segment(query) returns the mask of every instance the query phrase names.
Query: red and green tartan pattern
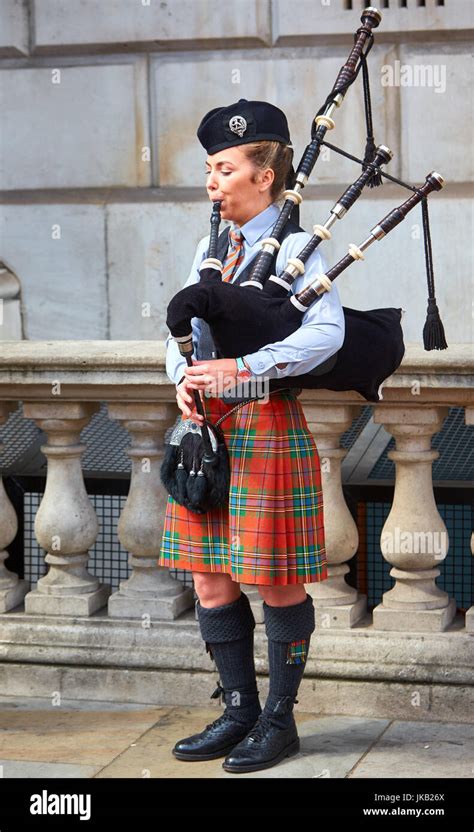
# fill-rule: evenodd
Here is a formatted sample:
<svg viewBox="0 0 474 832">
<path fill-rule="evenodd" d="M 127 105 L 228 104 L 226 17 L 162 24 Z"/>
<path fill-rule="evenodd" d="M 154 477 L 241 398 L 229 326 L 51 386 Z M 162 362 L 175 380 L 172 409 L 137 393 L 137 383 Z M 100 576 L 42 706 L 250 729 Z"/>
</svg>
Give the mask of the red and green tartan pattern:
<svg viewBox="0 0 474 832">
<path fill-rule="evenodd" d="M 323 581 L 328 577 L 324 531 L 323 502 L 319 455 L 300 403 L 288 393 L 278 390 L 264 402 L 253 401 L 231 414 L 221 424 L 229 454 L 231 474 L 228 504 L 201 515 L 191 512 L 168 495 L 160 554 L 157 563 L 161 566 L 199 572 L 228 573 L 235 582 L 260 585 L 288 585 Z M 204 398 L 206 417 L 215 422 L 233 407 L 216 397 Z"/>
<path fill-rule="evenodd" d="M 287 653 L 287 657 L 286 664 L 302 664 L 306 662 L 307 654 L 307 642 L 306 638 L 301 640 L 291 642 L 288 646 Z"/>
</svg>

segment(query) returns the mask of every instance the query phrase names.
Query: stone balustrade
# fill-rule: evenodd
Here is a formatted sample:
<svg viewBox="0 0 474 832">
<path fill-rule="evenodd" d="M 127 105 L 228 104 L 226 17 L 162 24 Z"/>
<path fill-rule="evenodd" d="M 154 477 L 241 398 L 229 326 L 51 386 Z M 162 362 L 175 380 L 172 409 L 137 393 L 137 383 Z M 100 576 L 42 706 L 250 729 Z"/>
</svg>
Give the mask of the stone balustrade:
<svg viewBox="0 0 474 832">
<path fill-rule="evenodd" d="M 42 449 L 48 460 L 46 488 L 35 519 L 35 536 L 46 553 L 47 571 L 32 591 L 5 567 L 6 549 L 17 532 L 17 519 L 2 485 L 0 492 L 2 575 L 0 585 L 0 609 L 4 613 L 24 602 L 25 614 L 89 616 L 106 606 L 112 618 L 140 618 L 147 612 L 155 619 L 175 619 L 194 604 L 193 594 L 157 565 L 167 495 L 159 478 L 165 431 L 173 424 L 178 413 L 174 389 L 164 371 L 164 343 L 145 342 L 69 341 L 35 342 L 3 342 L 0 363 L 0 425 L 21 400 L 25 418 L 34 420 L 48 438 Z M 382 532 L 381 551 L 391 566 L 395 583 L 372 613 L 375 630 L 442 631 L 454 620 L 456 603 L 435 584 L 448 550 L 448 534 L 434 502 L 431 467 L 439 452 L 431 449 L 431 439 L 442 427 L 450 406 L 465 406 L 467 424 L 474 421 L 469 345 L 458 345 L 441 352 L 425 352 L 420 346 L 409 346 L 400 369 L 384 384 L 382 401 L 374 406 L 374 419 L 396 437 L 396 449 L 389 454 L 397 469 L 393 505 Z M 366 599 L 346 583 L 347 562 L 358 549 L 357 528 L 343 497 L 340 464 L 347 452 L 340 447 L 340 438 L 366 403 L 357 393 L 303 390 L 299 398 L 321 454 L 329 580 L 307 586 L 315 600 L 320 625 L 335 628 L 352 628 L 366 615 Z M 102 402 L 107 402 L 109 418 L 117 420 L 130 432 L 132 469 L 129 494 L 118 525 L 118 538 L 130 554 L 131 576 L 113 593 L 87 571 L 88 552 L 98 535 L 98 522 L 82 481 L 81 458 L 85 448 L 79 436 Z M 472 610 L 465 623 L 472 630 Z M 420 540 L 426 544 L 421 552 L 416 549 Z M 442 544 L 430 548 L 430 540 Z"/>
</svg>

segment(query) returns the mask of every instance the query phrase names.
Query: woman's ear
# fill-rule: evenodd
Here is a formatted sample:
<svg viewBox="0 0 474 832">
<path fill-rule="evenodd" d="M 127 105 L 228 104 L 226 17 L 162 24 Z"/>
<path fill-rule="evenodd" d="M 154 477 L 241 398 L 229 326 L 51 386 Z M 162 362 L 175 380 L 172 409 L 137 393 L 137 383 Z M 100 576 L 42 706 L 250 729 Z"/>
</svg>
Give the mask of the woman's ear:
<svg viewBox="0 0 474 832">
<path fill-rule="evenodd" d="M 260 171 L 260 183 L 262 192 L 269 189 L 274 181 L 275 175 L 273 169 L 268 168 L 264 171 Z"/>
</svg>

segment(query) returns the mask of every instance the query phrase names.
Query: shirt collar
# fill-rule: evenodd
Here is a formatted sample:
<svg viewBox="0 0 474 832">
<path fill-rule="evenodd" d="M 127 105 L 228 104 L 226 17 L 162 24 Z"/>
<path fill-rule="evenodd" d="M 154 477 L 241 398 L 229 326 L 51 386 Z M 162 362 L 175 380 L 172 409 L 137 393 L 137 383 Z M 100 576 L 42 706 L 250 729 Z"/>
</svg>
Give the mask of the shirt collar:
<svg viewBox="0 0 474 832">
<path fill-rule="evenodd" d="M 251 247 L 262 237 L 267 236 L 267 232 L 271 231 L 280 213 L 280 209 L 276 203 L 273 203 L 246 223 L 240 229 L 246 242 Z M 234 229 L 238 227 L 234 224 L 230 227 Z"/>
</svg>

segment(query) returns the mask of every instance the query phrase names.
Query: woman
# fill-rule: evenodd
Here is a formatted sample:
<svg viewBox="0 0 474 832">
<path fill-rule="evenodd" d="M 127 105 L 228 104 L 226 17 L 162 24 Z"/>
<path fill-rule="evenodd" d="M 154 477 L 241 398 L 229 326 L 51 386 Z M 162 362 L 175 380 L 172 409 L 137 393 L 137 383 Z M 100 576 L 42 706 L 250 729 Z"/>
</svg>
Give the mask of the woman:
<svg viewBox="0 0 474 832">
<path fill-rule="evenodd" d="M 240 407 L 221 423 L 230 457 L 231 479 L 228 506 L 198 516 L 177 503 L 169 495 L 159 565 L 192 570 L 196 592 L 198 619 L 202 636 L 221 676 L 213 698 L 222 695 L 226 706 L 224 713 L 200 733 L 179 741 L 172 751 L 178 759 L 195 761 L 224 757 L 223 768 L 234 773 L 268 768 L 299 751 L 299 740 L 292 709 L 304 670 L 315 619 L 313 602 L 304 585 L 327 578 L 320 467 L 317 449 L 294 390 L 286 389 Z M 223 280 L 236 281 L 260 249 L 259 242 L 270 234 L 280 210 L 277 203 L 292 172 L 292 151 L 286 115 L 271 103 L 241 99 L 234 105 L 212 109 L 203 119 L 196 134 L 208 154 L 206 165 L 207 191 L 211 201 L 221 200 L 221 219 L 231 221 L 230 246 L 224 265 Z M 243 364 L 259 381 L 301 374 L 318 366 L 342 347 L 345 320 L 335 286 L 304 314 L 301 327 L 285 339 L 240 358 L 195 361 L 189 369 L 170 335 L 167 340 L 167 373 L 176 385 L 176 399 L 184 418 L 202 421 L 193 404 L 193 390 L 199 390 L 207 416 L 213 422 L 233 408 L 225 397 L 239 381 L 237 375 Z M 253 644 L 255 621 L 247 596 L 240 591 L 240 583 L 256 585 L 263 600 L 265 628 L 268 639 L 270 690 L 263 712 L 259 700 L 255 672 Z M 284 272 L 289 257 L 296 257 L 311 236 L 301 230 L 284 238 L 276 262 L 276 274 Z M 294 282 L 292 292 L 300 291 L 324 267 L 317 251 L 307 261 L 305 273 Z M 199 243 L 187 285 L 199 280 L 198 268 L 207 253 L 208 236 Z M 193 333 L 198 356 L 202 321 L 192 318 Z"/>
</svg>

